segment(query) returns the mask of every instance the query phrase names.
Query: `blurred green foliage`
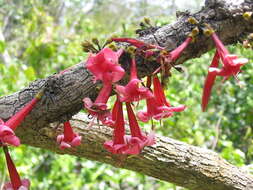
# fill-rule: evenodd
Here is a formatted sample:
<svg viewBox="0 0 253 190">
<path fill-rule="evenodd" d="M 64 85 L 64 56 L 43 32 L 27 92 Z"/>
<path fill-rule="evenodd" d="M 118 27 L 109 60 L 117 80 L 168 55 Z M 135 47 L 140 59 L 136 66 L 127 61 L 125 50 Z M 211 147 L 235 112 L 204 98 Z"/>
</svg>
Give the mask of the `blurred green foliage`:
<svg viewBox="0 0 253 190">
<path fill-rule="evenodd" d="M 138 28 L 138 23 L 143 16 L 151 16 L 155 24 L 159 26 L 170 22 L 174 19 L 170 15 L 176 10 L 176 6 L 163 7 L 158 5 L 148 5 L 149 1 L 141 0 L 133 2 L 107 0 L 65 1 L 57 0 L 53 1 L 47 0 L 0 0 L 0 96 L 7 95 L 21 89 L 37 78 L 42 78 L 71 66 L 86 58 L 86 54 L 82 52 L 80 44 L 85 39 L 90 39 L 94 37 L 104 40 L 114 34 L 125 36 L 134 37 L 134 31 Z M 182 65 L 185 72 L 181 73 L 174 70 L 168 85 L 167 96 L 172 104 L 187 104 L 187 110 L 166 120 L 161 124 L 155 123 L 158 133 L 195 145 L 215 150 L 223 157 L 233 164 L 247 168 L 253 165 L 253 79 L 253 67 L 250 63 L 243 67 L 243 71 L 239 77 L 243 85 L 241 89 L 233 78 L 223 83 L 219 79 L 214 87 L 208 111 L 202 114 L 200 105 L 202 89 L 208 66 L 214 54 L 213 50 L 199 58 L 188 61 Z M 49 189 L 54 190 L 63 189 L 67 190 L 82 189 L 86 190 L 135 189 L 152 189 L 163 190 L 171 189 L 175 190 L 181 188 L 169 183 L 159 181 L 147 176 L 122 169 L 114 168 L 108 165 L 65 155 L 59 155 L 46 151 L 22 145 L 20 148 L 11 148 L 11 153 L 20 173 L 24 177 L 31 179 L 32 183 L 32 189 L 42 190 Z M 253 51 L 244 49 L 239 45 L 228 47 L 231 52 L 247 58 L 251 61 L 253 60 Z M 0 152 L 0 184 L 8 180 L 3 153 Z M 158 8 L 162 10 L 171 10 L 159 14 Z M 150 124 L 143 124 L 143 127 L 150 128 Z"/>
</svg>

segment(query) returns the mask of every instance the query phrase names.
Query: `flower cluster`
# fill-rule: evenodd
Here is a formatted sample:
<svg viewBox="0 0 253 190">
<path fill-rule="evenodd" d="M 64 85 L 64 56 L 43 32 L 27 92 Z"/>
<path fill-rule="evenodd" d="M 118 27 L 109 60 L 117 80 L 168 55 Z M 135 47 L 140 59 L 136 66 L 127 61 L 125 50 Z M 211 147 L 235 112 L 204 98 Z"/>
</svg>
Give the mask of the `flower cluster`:
<svg viewBox="0 0 253 190">
<path fill-rule="evenodd" d="M 131 38 L 112 38 L 112 41 L 129 43 L 131 48 L 125 51 L 121 49 L 117 51 L 107 48 L 105 48 L 96 54 L 91 54 L 86 63 L 86 68 L 94 75 L 94 83 L 98 80 L 102 81 L 103 86 L 94 102 L 89 98 L 83 98 L 84 106 L 90 115 L 102 122 L 105 125 L 112 127 L 114 130 L 113 139 L 104 143 L 105 149 L 114 154 L 139 154 L 145 146 L 149 146 L 155 144 L 155 135 L 153 131 L 146 135 L 140 128 L 138 121 L 147 122 L 152 119 L 160 120 L 172 116 L 174 112 L 181 112 L 187 107 L 183 105 L 174 108 L 166 99 L 163 88 L 156 72 L 152 75 L 147 77 L 147 83 L 146 87 L 138 76 L 135 55 L 141 53 L 144 57 L 156 55 L 157 49 L 160 53 L 157 58 L 158 62 L 164 61 L 167 63 L 175 62 L 183 51 L 189 44 L 192 40 L 194 35 L 189 35 L 189 37 L 176 49 L 169 53 L 163 48 L 159 46 L 153 45 Z M 124 69 L 119 64 L 119 59 L 122 53 L 128 53 L 128 60 L 127 62 L 130 66 L 130 73 L 129 82 L 125 85 L 116 84 L 118 81 L 122 79 L 125 74 Z M 135 103 L 142 100 L 146 100 L 147 106 L 147 111 L 140 111 L 135 114 L 133 108 Z M 116 100 L 111 112 L 106 105 L 113 89 L 116 93 Z M 124 119 L 123 104 L 125 104 L 128 118 L 128 122 Z M 125 130 L 125 125 L 127 122 L 129 126 L 131 135 L 126 135 Z"/>
</svg>

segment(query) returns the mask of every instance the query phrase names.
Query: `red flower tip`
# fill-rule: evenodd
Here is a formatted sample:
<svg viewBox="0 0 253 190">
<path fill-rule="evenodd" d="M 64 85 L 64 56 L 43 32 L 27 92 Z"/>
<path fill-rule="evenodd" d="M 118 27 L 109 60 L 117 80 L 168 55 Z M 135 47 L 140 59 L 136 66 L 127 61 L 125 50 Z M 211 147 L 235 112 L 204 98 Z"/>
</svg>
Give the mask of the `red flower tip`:
<svg viewBox="0 0 253 190">
<path fill-rule="evenodd" d="M 142 99 L 145 99 L 150 98 L 153 96 L 151 92 L 148 88 L 144 87 L 139 87 L 139 83 L 142 81 L 137 78 L 137 72 L 135 59 L 132 59 L 131 70 L 131 77 L 129 83 L 125 86 L 120 85 L 116 85 L 116 90 L 120 97 L 120 101 L 125 102 L 129 102 L 138 101 Z"/>
<path fill-rule="evenodd" d="M 64 123 L 64 134 L 58 135 L 57 138 L 57 143 L 59 143 L 61 149 L 70 148 L 74 146 L 79 146 L 81 143 L 81 139 L 83 138 L 76 133 L 75 134 L 71 126 L 69 121 L 68 121 Z"/>
<path fill-rule="evenodd" d="M 86 63 L 87 70 L 88 69 L 94 76 L 95 81 L 97 80 L 101 80 L 104 82 L 113 82 L 113 83 L 118 81 L 124 76 L 125 72 L 123 68 L 118 64 L 119 57 L 121 56 L 122 52 L 122 50 L 117 51 L 119 52 L 114 52 L 114 51 L 108 48 L 104 48 L 97 54 L 91 54 L 88 59 Z"/>
<path fill-rule="evenodd" d="M 8 147 L 6 146 L 3 147 L 3 148 L 5 155 L 6 160 L 9 173 L 11 181 L 11 182 L 6 183 L 3 188 L 3 190 L 29 190 L 30 182 L 28 179 L 25 179 L 21 180 L 16 168 L 14 164 L 8 151 Z"/>
</svg>

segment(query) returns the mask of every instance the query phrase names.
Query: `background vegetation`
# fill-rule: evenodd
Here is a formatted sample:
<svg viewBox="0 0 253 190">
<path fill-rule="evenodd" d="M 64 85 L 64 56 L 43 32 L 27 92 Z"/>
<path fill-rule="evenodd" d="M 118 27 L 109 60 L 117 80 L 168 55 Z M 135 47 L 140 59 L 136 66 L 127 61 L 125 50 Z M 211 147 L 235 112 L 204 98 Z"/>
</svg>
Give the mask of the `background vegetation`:
<svg viewBox="0 0 253 190">
<path fill-rule="evenodd" d="M 139 21 L 145 16 L 151 17 L 154 23 L 159 26 L 169 23 L 173 21 L 176 10 L 182 10 L 189 8 L 193 11 L 199 9 L 203 0 L 160 1 L 142 0 L 53 0 L 0 0 L 0 96 L 8 95 L 21 89 L 37 78 L 43 78 L 86 59 L 87 54 L 83 53 L 80 45 L 83 40 L 98 37 L 101 41 L 114 34 L 121 36 L 135 37 L 135 31 L 138 27 Z M 162 124 L 156 123 L 158 133 L 198 146 L 214 150 L 231 163 L 249 170 L 253 164 L 253 78 L 253 68 L 251 63 L 243 67 L 243 71 L 239 77 L 243 84 L 241 89 L 233 78 L 221 84 L 221 80 L 216 84 L 209 107 L 208 112 L 202 114 L 200 105 L 202 89 L 208 66 L 214 54 L 213 50 L 197 59 L 190 60 L 182 65 L 185 71 L 183 74 L 173 71 L 173 75 L 168 84 L 167 96 L 173 104 L 186 104 L 189 109 L 166 120 Z M 11 153 L 22 176 L 32 180 L 32 189 L 41 190 L 49 189 L 54 190 L 62 189 L 67 190 L 98 190 L 122 189 L 126 190 L 137 189 L 177 190 L 181 188 L 169 183 L 164 182 L 133 172 L 122 169 L 114 168 L 108 165 L 65 155 L 58 155 L 51 152 L 22 145 L 18 148 L 11 148 Z M 228 48 L 232 52 L 247 58 L 252 62 L 253 58 L 253 51 L 244 49 L 239 44 Z M 0 185 L 8 179 L 3 152 L 0 152 Z"/>
</svg>

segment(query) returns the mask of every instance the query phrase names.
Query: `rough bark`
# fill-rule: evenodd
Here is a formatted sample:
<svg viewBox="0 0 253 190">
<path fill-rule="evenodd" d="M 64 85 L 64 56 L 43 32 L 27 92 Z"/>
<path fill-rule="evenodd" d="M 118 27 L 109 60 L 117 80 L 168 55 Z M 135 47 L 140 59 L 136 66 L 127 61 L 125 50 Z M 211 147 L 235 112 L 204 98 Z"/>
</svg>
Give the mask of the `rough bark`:
<svg viewBox="0 0 253 190">
<path fill-rule="evenodd" d="M 110 155 L 102 147 L 102 143 L 111 137 L 111 130 L 105 127 L 98 128 L 98 127 L 87 128 L 84 121 L 78 117 L 80 119 L 74 119 L 76 130 L 83 135 L 83 144 L 79 148 L 61 151 L 57 147 L 55 143 L 55 138 L 58 131 L 54 129 L 60 122 L 68 120 L 74 115 L 82 109 L 82 99 L 85 97 L 95 98 L 101 83 L 93 84 L 91 75 L 84 67 L 84 63 L 80 63 L 61 75 L 52 75 L 45 79 L 40 79 L 33 82 L 26 88 L 11 95 L 0 98 L 0 117 L 5 120 L 9 118 L 29 101 L 38 91 L 43 86 L 47 83 L 47 95 L 39 102 L 31 113 L 17 130 L 18 135 L 24 144 L 49 149 L 58 153 L 71 154 L 111 164 L 118 167 L 130 169 L 195 190 L 211 189 L 224 190 L 235 190 L 243 189 L 248 190 L 253 189 L 253 177 L 228 163 L 217 156 L 217 154 L 210 151 L 192 146 L 170 139 L 163 137 L 157 137 L 158 143 L 151 147 L 145 148 L 144 152 L 138 156 L 126 158 L 123 163 L 122 158 Z M 235 43 L 250 32 L 253 32 L 253 21 L 245 21 L 242 17 L 243 12 L 253 10 L 253 1 L 228 1 L 214 0 L 212 1 L 206 1 L 206 6 L 200 11 L 192 15 L 200 21 L 208 23 L 215 29 L 225 44 L 230 44 Z M 181 43 L 193 27 L 186 21 L 190 13 L 182 13 L 175 23 L 158 28 L 152 28 L 139 32 L 141 40 L 151 43 L 156 43 L 169 49 L 173 49 Z M 202 35 L 200 35 L 195 43 L 190 45 L 176 64 L 182 63 L 187 60 L 199 56 L 213 48 L 214 45 L 210 39 Z M 138 64 L 140 71 L 140 76 L 144 76 L 154 70 L 159 66 L 156 62 L 150 63 L 148 67 L 140 62 Z M 127 71 L 129 66 L 128 66 L 122 57 L 121 63 Z"/>
</svg>

